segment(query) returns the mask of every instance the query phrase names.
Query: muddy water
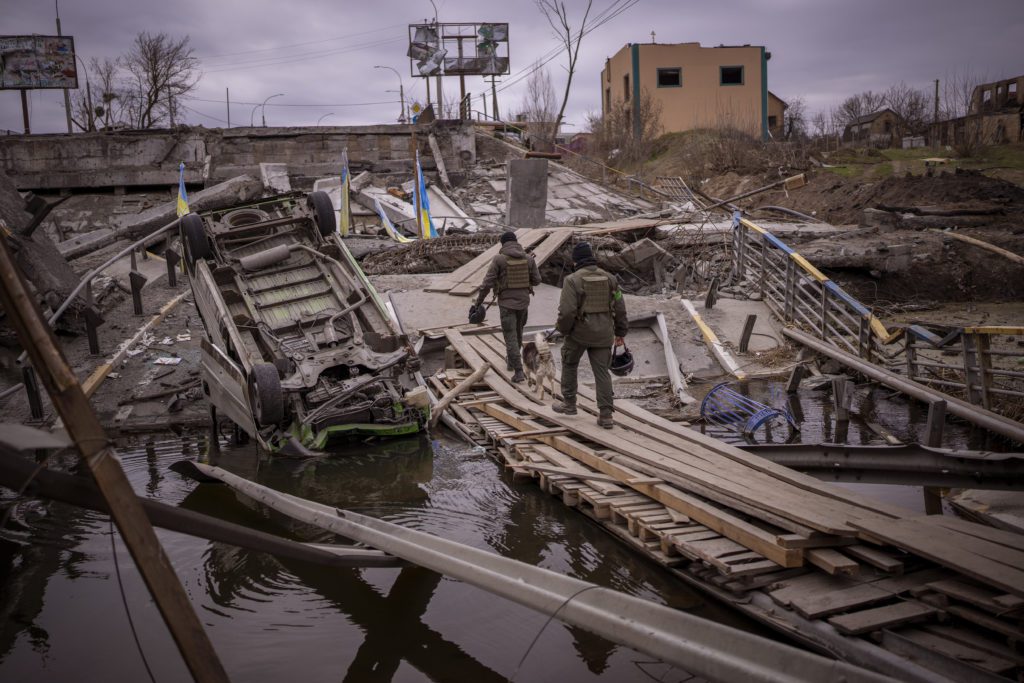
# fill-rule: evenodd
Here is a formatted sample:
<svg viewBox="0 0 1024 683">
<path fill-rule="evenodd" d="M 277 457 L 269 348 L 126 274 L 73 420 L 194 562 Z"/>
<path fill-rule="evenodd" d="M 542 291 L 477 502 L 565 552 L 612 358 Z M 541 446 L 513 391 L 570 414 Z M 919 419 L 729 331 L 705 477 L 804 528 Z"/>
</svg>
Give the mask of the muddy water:
<svg viewBox="0 0 1024 683">
<path fill-rule="evenodd" d="M 462 681 L 539 680 L 682 681 L 689 675 L 575 628 L 571 628 L 475 588 L 420 569 L 332 570 L 291 562 L 171 532 L 158 532 L 233 681 Z M 708 604 L 658 566 L 640 558 L 587 519 L 529 484 L 512 483 L 488 455 L 456 444 L 416 438 L 347 451 L 345 456 L 323 461 L 260 460 L 251 447 L 225 448 L 215 463 L 270 487 L 376 516 L 747 629 L 762 631 L 716 604 Z M 78 681 L 147 680 L 118 589 L 108 517 L 59 504 L 30 501 L 17 505 L 0 539 L 0 570 L 4 571 L 0 614 L 0 681 Z M 270 516 L 222 486 L 192 483 L 167 469 L 174 461 L 195 456 L 198 442 L 192 437 L 126 447 L 120 453 L 135 490 L 151 498 L 301 540 L 331 542 L 331 535 Z M 128 606 L 146 658 L 157 682 L 188 680 L 188 676 L 119 537 L 114 542 Z"/>
</svg>

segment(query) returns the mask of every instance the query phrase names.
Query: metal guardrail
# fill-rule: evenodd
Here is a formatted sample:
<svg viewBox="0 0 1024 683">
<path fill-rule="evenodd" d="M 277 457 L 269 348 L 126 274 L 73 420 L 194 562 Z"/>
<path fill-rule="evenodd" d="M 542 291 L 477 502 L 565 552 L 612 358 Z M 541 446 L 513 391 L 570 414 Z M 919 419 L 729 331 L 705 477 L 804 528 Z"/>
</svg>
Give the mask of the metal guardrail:
<svg viewBox="0 0 1024 683">
<path fill-rule="evenodd" d="M 1017 346 L 1015 338 L 1024 336 L 1024 326 L 986 326 L 958 327 L 929 323 L 887 326 L 872 310 L 840 287 L 795 250 L 763 228 L 737 214 L 733 218 L 731 279 L 759 293 L 780 319 L 800 327 L 833 346 L 948 395 L 1014 419 L 1020 420 L 1024 395 L 1024 350 Z"/>
</svg>

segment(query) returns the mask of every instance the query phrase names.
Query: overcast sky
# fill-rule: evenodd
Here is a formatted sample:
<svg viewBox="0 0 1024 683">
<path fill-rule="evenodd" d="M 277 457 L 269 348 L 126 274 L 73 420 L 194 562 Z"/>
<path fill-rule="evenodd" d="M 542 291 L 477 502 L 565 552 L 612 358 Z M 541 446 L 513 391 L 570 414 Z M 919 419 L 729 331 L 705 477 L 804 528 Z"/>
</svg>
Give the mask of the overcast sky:
<svg viewBox="0 0 1024 683">
<path fill-rule="evenodd" d="M 186 123 L 217 127 L 226 124 L 225 88 L 230 88 L 232 126 L 261 122 L 253 104 L 280 92 L 265 109 L 267 125 L 310 125 L 322 118 L 323 125 L 349 125 L 391 122 L 398 117 L 398 76 L 373 65 L 386 65 L 401 71 L 408 99 L 424 101 L 424 79 L 411 77 L 406 51 L 407 24 L 434 17 L 430 0 L 59 0 L 63 33 L 74 36 L 77 54 L 85 60 L 122 54 L 140 30 L 190 36 L 204 75 L 187 110 Z M 584 37 L 566 120 L 578 130 L 585 126 L 586 114 L 600 109 L 599 75 L 605 59 L 630 42 L 650 42 L 652 29 L 658 43 L 764 44 L 770 52 L 769 88 L 785 100 L 802 96 L 811 112 L 834 106 L 847 95 L 869 89 L 882 90 L 899 80 L 932 92 L 934 79 L 966 71 L 991 80 L 1024 74 L 1024 0 L 638 0 L 634 6 Z M 560 45 L 532 0 L 436 0 L 440 21 L 509 22 L 512 74 L 500 80 L 506 84 Z M 0 35 L 55 34 L 54 4 L 45 0 L 0 0 Z M 65 132 L 66 128 L 61 91 L 29 91 L 32 132 Z M 20 99 L 17 91 L 0 91 L 0 129 L 22 129 Z M 524 93 L 523 80 L 498 92 L 502 115 L 520 108 Z M 566 76 L 561 56 L 547 66 L 560 93 Z M 486 89 L 482 77 L 467 77 L 466 89 L 477 95 Z M 571 15 L 580 16 L 586 0 L 565 0 Z M 458 93 L 458 77 L 448 77 L 444 86 L 446 95 Z M 606 8 L 612 0 L 594 0 L 594 14 Z M 473 108 L 482 108 L 478 95 Z"/>
</svg>

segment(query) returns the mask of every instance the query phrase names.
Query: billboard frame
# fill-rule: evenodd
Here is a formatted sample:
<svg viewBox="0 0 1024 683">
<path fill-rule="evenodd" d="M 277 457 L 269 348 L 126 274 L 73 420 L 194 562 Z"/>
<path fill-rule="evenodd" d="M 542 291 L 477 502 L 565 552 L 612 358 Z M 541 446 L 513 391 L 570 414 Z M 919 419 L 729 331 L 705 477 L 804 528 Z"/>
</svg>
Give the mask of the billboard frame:
<svg viewBox="0 0 1024 683">
<path fill-rule="evenodd" d="M 63 90 L 79 88 L 77 60 L 73 36 L 30 34 L 32 35 L 0 35 L 0 90 Z M 65 76 L 63 80 L 55 81 L 51 84 L 40 84 L 46 81 L 37 75 L 35 81 L 17 85 L 8 85 L 5 78 L 7 57 L 5 55 L 17 52 L 27 52 L 28 48 L 20 48 L 12 47 L 6 50 L 4 45 L 6 41 L 20 41 L 33 41 L 32 53 L 35 59 L 46 58 L 47 54 L 43 50 L 46 41 L 66 42 L 70 50 L 70 68 L 73 72 L 74 76 Z"/>
</svg>

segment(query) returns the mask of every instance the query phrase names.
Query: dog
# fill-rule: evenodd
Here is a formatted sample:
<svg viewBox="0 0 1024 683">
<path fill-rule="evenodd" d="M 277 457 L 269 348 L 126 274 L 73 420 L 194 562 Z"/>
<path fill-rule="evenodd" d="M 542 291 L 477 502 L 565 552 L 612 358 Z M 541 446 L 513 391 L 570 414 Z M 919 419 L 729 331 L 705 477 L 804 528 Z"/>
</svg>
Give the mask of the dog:
<svg viewBox="0 0 1024 683">
<path fill-rule="evenodd" d="M 549 392 L 554 398 L 554 387 L 555 369 L 549 344 L 545 333 L 537 332 L 533 340 L 523 342 L 521 352 L 523 367 L 530 386 L 535 386 L 537 390 L 537 398 L 543 401 L 545 389 L 545 380 L 550 386 Z"/>
</svg>

